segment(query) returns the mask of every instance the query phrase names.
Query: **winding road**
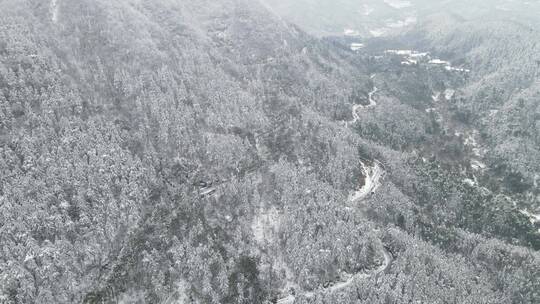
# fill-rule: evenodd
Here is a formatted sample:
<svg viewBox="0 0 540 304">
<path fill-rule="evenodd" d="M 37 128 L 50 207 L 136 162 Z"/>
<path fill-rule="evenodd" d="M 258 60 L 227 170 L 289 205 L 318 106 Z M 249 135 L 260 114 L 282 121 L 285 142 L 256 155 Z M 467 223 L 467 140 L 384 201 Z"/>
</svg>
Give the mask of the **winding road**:
<svg viewBox="0 0 540 304">
<path fill-rule="evenodd" d="M 383 272 L 387 270 L 393 260 L 392 256 L 384 247 L 383 249 L 384 260 L 381 266 L 372 271 L 368 273 L 361 272 L 356 274 L 352 276 L 346 281 L 339 282 L 329 287 L 325 288 L 321 288 L 317 290 L 308 292 L 302 294 L 303 297 L 309 298 L 313 298 L 317 292 L 321 292 L 321 291 L 333 293 L 344 289 L 350 286 L 355 280 L 360 279 L 364 279 L 369 278 Z M 280 299 L 275 303 L 280 304 L 290 304 L 294 303 L 296 297 L 294 295 L 290 295 L 286 297 Z"/>
<path fill-rule="evenodd" d="M 384 166 L 380 162 L 375 160 L 372 166 L 366 166 L 365 161 L 361 161 L 360 164 L 365 177 L 364 185 L 350 196 L 349 201 L 352 202 L 360 202 L 364 200 L 369 194 L 373 194 L 381 185 L 381 178 L 385 175 Z"/>
<path fill-rule="evenodd" d="M 358 110 L 361 109 L 371 108 L 376 106 L 378 104 L 374 101 L 373 97 L 378 91 L 378 89 L 375 85 L 372 90 L 368 94 L 369 105 L 354 104 L 352 108 L 352 112 L 353 120 L 350 122 L 354 123 L 358 121 L 359 119 Z"/>
<path fill-rule="evenodd" d="M 364 185 L 349 197 L 349 202 L 354 203 L 360 203 L 367 199 L 370 195 L 374 194 L 381 185 L 381 180 L 385 174 L 384 165 L 380 162 L 376 160 L 372 161 L 372 166 L 367 165 L 367 160 L 361 160 L 360 162 L 365 178 Z M 301 294 L 303 297 L 310 298 L 314 297 L 317 292 L 326 292 L 333 293 L 344 289 L 351 285 L 356 280 L 369 278 L 377 275 L 387 270 L 393 260 L 393 257 L 384 246 L 382 251 L 384 258 L 383 263 L 375 269 L 369 272 L 360 272 L 350 276 L 347 280 L 338 282 L 327 288 L 320 288 L 314 291 L 306 292 Z M 361 105 L 354 105 L 352 109 L 353 118 L 353 122 L 355 122 L 359 119 L 357 111 L 362 108 L 368 108 L 376 106 L 376 103 L 373 99 L 373 95 L 379 90 L 374 86 L 373 90 L 368 94 L 369 98 L 369 105 L 365 106 Z M 277 300 L 276 304 L 290 304 L 294 303 L 296 296 L 294 295 L 287 295 L 289 296 Z"/>
<path fill-rule="evenodd" d="M 365 180 L 364 184 L 349 197 L 348 201 L 351 203 L 361 203 L 374 194 L 381 185 L 381 180 L 385 174 L 384 164 L 377 160 L 369 161 L 361 158 L 360 163 Z M 333 293 L 344 289 L 351 285 L 356 280 L 369 278 L 377 275 L 387 270 L 394 259 L 387 249 L 383 247 L 382 251 L 384 259 L 381 265 L 375 269 L 368 272 L 359 272 L 350 276 L 347 280 L 336 282 L 331 286 L 324 288 L 322 287 L 314 291 L 301 293 L 302 297 L 310 298 L 314 297 L 317 292 L 328 292 Z M 368 95 L 369 101 L 369 105 L 353 105 L 352 109 L 353 123 L 359 120 L 358 110 L 375 107 L 377 104 L 372 96 L 377 93 L 378 89 L 375 85 Z M 205 185 L 199 189 L 199 196 L 204 197 L 216 194 L 216 186 Z M 276 304 L 290 304 L 294 303 L 296 295 L 289 295 L 277 300 Z"/>
<path fill-rule="evenodd" d="M 355 203 L 360 203 L 366 199 L 378 189 L 381 184 L 381 180 L 384 176 L 384 167 L 380 162 L 374 161 L 372 167 L 367 166 L 362 160 L 361 165 L 365 175 L 365 181 L 363 186 L 355 192 L 349 199 L 350 202 Z M 327 288 L 321 288 L 315 291 L 306 292 L 301 295 L 307 298 L 312 298 L 317 292 L 324 291 L 332 293 L 337 292 L 348 287 L 357 279 L 365 279 L 376 275 L 386 270 L 390 265 L 393 260 L 393 257 L 387 249 L 383 247 L 384 262 L 377 268 L 369 273 L 360 272 L 352 276 L 345 281 L 339 282 Z M 290 304 L 294 303 L 295 297 L 294 295 L 290 295 L 280 299 L 275 303 L 280 304 Z"/>
</svg>

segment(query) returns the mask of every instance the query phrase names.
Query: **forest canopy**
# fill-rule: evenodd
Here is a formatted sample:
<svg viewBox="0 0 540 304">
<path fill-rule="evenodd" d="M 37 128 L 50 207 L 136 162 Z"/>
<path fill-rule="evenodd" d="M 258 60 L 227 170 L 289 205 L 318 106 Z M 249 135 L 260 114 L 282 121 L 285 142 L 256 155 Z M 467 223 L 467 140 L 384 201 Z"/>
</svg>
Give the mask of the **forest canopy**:
<svg viewBox="0 0 540 304">
<path fill-rule="evenodd" d="M 530 216 L 538 210 L 539 107 L 537 27 L 519 28 L 517 38 L 505 22 L 494 22 L 493 28 L 470 21 L 461 27 L 449 16 L 446 28 L 437 28 L 437 19 L 427 19 L 413 30 L 393 36 L 365 39 L 366 50 L 351 51 L 349 37 L 317 37 L 303 24 L 297 24 L 270 1 L 94 0 L 0 0 L 0 303 L 520 303 L 540 303 L 540 225 Z M 408 44 L 431 55 L 411 65 L 404 65 L 402 55 L 384 51 L 387 46 Z M 436 56 L 453 61 L 461 70 L 432 64 Z"/>
</svg>

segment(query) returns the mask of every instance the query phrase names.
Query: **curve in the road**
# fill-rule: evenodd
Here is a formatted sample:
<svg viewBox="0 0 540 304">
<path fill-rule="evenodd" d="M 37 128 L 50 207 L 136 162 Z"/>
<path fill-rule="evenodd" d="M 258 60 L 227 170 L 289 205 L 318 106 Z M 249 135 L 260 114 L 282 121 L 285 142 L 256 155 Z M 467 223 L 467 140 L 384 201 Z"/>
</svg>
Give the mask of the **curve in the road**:
<svg viewBox="0 0 540 304">
<path fill-rule="evenodd" d="M 317 292 L 326 291 L 332 293 L 337 292 L 346 288 L 350 286 L 355 280 L 360 279 L 366 279 L 377 275 L 387 270 L 393 260 L 393 257 L 387 249 L 383 247 L 383 251 L 384 259 L 383 263 L 376 269 L 368 273 L 361 272 L 351 276 L 348 280 L 337 283 L 327 288 L 322 288 L 318 290 L 314 291 L 307 292 L 302 294 L 303 297 L 310 298 L 314 297 Z M 294 295 L 290 295 L 280 299 L 275 304 L 290 304 L 294 303 L 296 297 Z"/>
<path fill-rule="evenodd" d="M 381 186 L 381 180 L 385 174 L 384 167 L 380 162 L 375 160 L 372 166 L 366 165 L 364 161 L 361 161 L 360 164 L 362 168 L 362 171 L 365 177 L 364 185 L 359 189 L 353 193 L 353 194 L 349 199 L 349 201 L 354 202 L 359 202 L 367 198 L 369 194 L 374 194 L 377 189 Z"/>
<path fill-rule="evenodd" d="M 352 114 L 353 120 L 350 122 L 354 123 L 358 121 L 359 119 L 358 110 L 363 109 L 375 107 L 377 104 L 373 97 L 378 91 L 378 89 L 375 85 L 372 90 L 368 94 L 369 105 L 354 104 L 352 108 Z"/>
</svg>

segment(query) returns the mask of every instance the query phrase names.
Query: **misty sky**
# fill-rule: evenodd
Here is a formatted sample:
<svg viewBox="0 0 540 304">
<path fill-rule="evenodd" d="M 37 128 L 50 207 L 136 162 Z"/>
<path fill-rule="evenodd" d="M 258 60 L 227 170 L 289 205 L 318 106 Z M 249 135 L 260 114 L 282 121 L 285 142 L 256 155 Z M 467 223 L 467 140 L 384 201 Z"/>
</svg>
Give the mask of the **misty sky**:
<svg viewBox="0 0 540 304">
<path fill-rule="evenodd" d="M 397 31 L 403 28 L 407 28 L 434 16 L 445 15 L 468 20 L 492 18 L 510 20 L 534 26 L 540 21 L 538 14 L 540 7 L 540 1 L 500 0 L 262 0 L 276 13 L 299 25 L 313 34 L 321 36 L 338 34 L 342 33 L 370 37 L 384 36 Z"/>
</svg>

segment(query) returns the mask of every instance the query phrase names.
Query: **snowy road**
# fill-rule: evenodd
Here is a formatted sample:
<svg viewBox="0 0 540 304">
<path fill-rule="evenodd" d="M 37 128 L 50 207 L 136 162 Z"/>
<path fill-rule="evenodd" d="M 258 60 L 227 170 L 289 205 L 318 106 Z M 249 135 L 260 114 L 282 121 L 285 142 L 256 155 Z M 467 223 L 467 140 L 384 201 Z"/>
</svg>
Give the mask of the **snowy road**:
<svg viewBox="0 0 540 304">
<path fill-rule="evenodd" d="M 381 185 L 381 180 L 384 176 L 385 172 L 384 167 L 381 162 L 374 160 L 372 166 L 366 165 L 367 161 L 362 160 L 360 162 L 365 179 L 364 184 L 361 188 L 355 191 L 349 198 L 349 202 L 354 203 L 358 203 L 363 201 L 376 192 Z M 390 265 L 393 260 L 392 255 L 383 247 L 384 262 L 378 268 L 368 273 L 360 272 L 353 275 L 345 281 L 337 282 L 332 286 L 325 288 L 321 288 L 315 291 L 302 293 L 302 297 L 310 298 L 314 297 L 317 292 L 327 292 L 332 293 L 337 292 L 348 287 L 357 279 L 365 279 L 376 275 L 386 270 Z M 379 90 L 375 85 L 373 89 L 368 95 L 369 97 L 369 105 L 365 106 L 359 105 L 354 105 L 352 109 L 353 119 L 353 123 L 359 119 L 357 112 L 359 109 L 375 107 L 376 103 L 373 99 L 373 95 Z M 296 297 L 293 294 L 277 300 L 276 304 L 290 304 L 294 303 Z"/>
<path fill-rule="evenodd" d="M 352 112 L 353 120 L 349 122 L 353 123 L 357 122 L 360 118 L 358 115 L 358 110 L 362 109 L 366 109 L 375 107 L 377 104 L 373 98 L 373 94 L 374 96 L 379 90 L 380 89 L 375 86 L 373 86 L 373 88 L 368 94 L 369 105 L 364 105 L 356 104 L 358 105 L 353 105 Z M 375 75 L 371 75 L 370 79 L 373 79 Z"/>
<path fill-rule="evenodd" d="M 378 89 L 375 85 L 372 90 L 368 94 L 369 105 L 364 105 L 356 104 L 358 105 L 353 105 L 352 109 L 352 113 L 353 119 L 351 122 L 354 123 L 358 121 L 359 119 L 358 110 L 362 109 L 375 107 L 378 104 L 374 101 L 373 97 L 378 91 Z"/>
<path fill-rule="evenodd" d="M 374 276 L 387 270 L 393 260 L 392 256 L 384 247 L 383 249 L 384 261 L 379 267 L 372 271 L 368 273 L 361 272 L 356 274 L 352 276 L 346 281 L 339 282 L 327 288 L 321 288 L 315 291 L 307 292 L 302 294 L 303 297 L 310 298 L 314 297 L 317 292 L 328 292 L 332 293 L 337 292 L 346 288 L 350 286 L 355 280 L 362 279 L 366 279 Z M 280 304 L 290 304 L 294 303 L 296 297 L 294 295 L 290 295 L 286 297 L 280 299 L 275 303 Z"/>
<path fill-rule="evenodd" d="M 373 194 L 381 185 L 381 179 L 384 175 L 385 172 L 381 163 L 375 160 L 372 167 L 366 165 L 365 162 L 361 162 L 362 170 L 365 177 L 365 181 L 363 186 L 355 192 L 349 199 L 352 202 L 358 202 L 363 200 L 369 196 L 367 195 Z"/>
<path fill-rule="evenodd" d="M 349 203 L 359 203 L 365 200 L 371 195 L 375 193 L 382 184 L 381 180 L 384 176 L 385 172 L 383 164 L 376 160 L 372 161 L 360 160 L 361 167 L 364 177 L 364 184 L 349 197 Z M 347 280 L 336 282 L 331 286 L 313 291 L 301 293 L 302 297 L 310 298 L 314 297 L 316 293 L 325 292 L 334 293 L 346 288 L 352 284 L 356 280 L 369 278 L 378 274 L 386 270 L 390 265 L 393 260 L 392 256 L 384 247 L 382 251 L 384 258 L 383 263 L 375 269 L 369 272 L 360 272 L 350 276 Z M 354 105 L 352 109 L 353 123 L 359 120 L 358 111 L 361 109 L 371 108 L 376 106 L 377 104 L 373 98 L 374 94 L 378 93 L 378 89 L 375 85 L 372 90 L 368 93 L 369 105 Z M 203 197 L 217 194 L 216 185 L 212 186 L 206 186 L 199 189 L 199 195 Z M 290 304 L 294 303 L 296 295 L 289 295 L 276 301 L 277 304 Z M 374 78 L 373 74 L 370 78 Z"/>
</svg>

